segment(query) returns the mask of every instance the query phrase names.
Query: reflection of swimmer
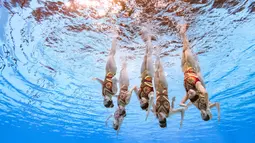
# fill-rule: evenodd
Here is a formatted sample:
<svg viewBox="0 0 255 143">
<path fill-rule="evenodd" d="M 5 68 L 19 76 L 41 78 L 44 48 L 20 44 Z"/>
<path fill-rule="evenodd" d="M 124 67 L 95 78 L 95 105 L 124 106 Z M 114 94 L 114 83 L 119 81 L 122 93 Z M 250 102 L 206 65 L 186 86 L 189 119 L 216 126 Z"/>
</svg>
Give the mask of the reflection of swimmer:
<svg viewBox="0 0 255 143">
<path fill-rule="evenodd" d="M 129 104 L 131 98 L 132 92 L 133 91 L 135 87 L 134 87 L 129 91 L 128 92 L 129 82 L 129 78 L 127 70 L 127 66 L 126 59 L 125 59 L 122 65 L 122 68 L 120 72 L 119 83 L 120 91 L 118 97 L 118 106 L 121 110 L 123 113 L 120 114 L 124 115 L 126 114 L 125 107 L 125 106 Z"/>
<path fill-rule="evenodd" d="M 205 88 L 205 84 L 202 77 L 200 70 L 200 65 L 199 67 L 198 61 L 196 61 L 189 47 L 189 43 L 186 34 L 187 26 L 186 24 L 181 26 L 180 30 L 180 34 L 183 40 L 183 44 L 182 65 L 182 69 L 184 73 L 184 86 L 186 90 L 186 94 L 182 100 L 180 104 L 180 106 L 188 107 L 184 104 L 189 98 L 191 102 L 188 105 L 194 104 L 201 112 L 201 116 L 204 121 L 208 121 L 212 118 L 212 114 L 211 113 L 210 108 L 217 106 L 216 107 L 218 111 L 218 120 L 220 120 L 220 105 L 218 102 L 214 103 L 210 103 L 208 98 L 208 94 Z"/>
<path fill-rule="evenodd" d="M 173 97 L 172 102 L 172 106 L 170 106 L 170 102 L 168 98 L 168 84 L 165 75 L 164 70 L 162 64 L 160 60 L 160 48 L 158 54 L 157 52 L 156 65 L 156 69 L 154 77 L 154 82 L 156 93 L 156 104 L 153 103 L 153 111 L 156 117 L 158 118 L 160 127 L 163 128 L 167 126 L 167 123 L 166 118 L 170 115 L 180 112 L 181 114 L 181 119 L 180 126 L 182 126 L 182 124 L 184 116 L 185 108 L 182 108 L 174 109 L 174 105 L 175 97 Z"/>
<path fill-rule="evenodd" d="M 140 106 L 142 109 L 147 111 L 147 115 L 145 116 L 148 116 L 150 109 L 151 106 L 153 101 L 154 91 L 152 82 L 154 73 L 153 63 L 152 58 L 152 51 L 151 38 L 152 38 L 150 34 L 148 34 L 148 31 L 144 29 L 143 29 L 141 33 L 142 33 L 142 37 L 146 43 L 146 50 L 141 68 L 141 79 L 142 77 L 141 84 L 139 90 L 136 88 L 135 87 L 135 91 L 139 101 L 140 101 Z"/>
<path fill-rule="evenodd" d="M 104 105 L 106 108 L 110 108 L 114 107 L 113 100 L 112 102 L 112 98 L 117 92 L 117 81 L 116 77 L 114 77 L 116 73 L 117 69 L 116 64 L 114 57 L 116 52 L 116 45 L 117 39 L 116 36 L 113 40 L 112 45 L 112 47 L 109 55 L 108 58 L 106 65 L 106 72 L 105 79 L 104 81 L 98 78 L 93 78 L 93 80 L 97 80 L 102 86 L 102 94 L 104 97 Z"/>
</svg>

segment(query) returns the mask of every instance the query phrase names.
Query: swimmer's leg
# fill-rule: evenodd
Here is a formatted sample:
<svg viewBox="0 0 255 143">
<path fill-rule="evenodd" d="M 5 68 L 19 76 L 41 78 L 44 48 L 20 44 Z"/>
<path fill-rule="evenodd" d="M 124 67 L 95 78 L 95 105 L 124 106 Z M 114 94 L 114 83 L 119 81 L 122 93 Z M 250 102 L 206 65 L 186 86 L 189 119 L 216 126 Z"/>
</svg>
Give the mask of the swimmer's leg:
<svg viewBox="0 0 255 143">
<path fill-rule="evenodd" d="M 209 103 L 209 107 L 211 108 L 216 106 L 218 113 L 218 121 L 220 121 L 220 103 L 216 102 L 214 103 Z"/>
<path fill-rule="evenodd" d="M 106 65 L 106 73 L 110 72 L 114 74 L 116 74 L 117 69 L 116 64 L 114 57 L 116 53 L 116 49 L 117 43 L 116 45 L 117 41 L 117 38 L 114 38 L 112 42 L 112 47 L 110 51 L 110 55 L 109 53 L 108 58 Z"/>
<path fill-rule="evenodd" d="M 164 88 L 168 88 L 168 85 L 164 71 L 163 65 L 162 64 L 160 60 L 160 53 L 161 49 L 159 47 L 157 50 L 157 57 L 155 63 L 156 63 L 155 65 L 156 69 L 155 76 L 158 76 L 159 79 L 158 79 L 161 84 Z"/>
<path fill-rule="evenodd" d="M 183 40 L 183 48 L 182 63 L 182 69 L 184 73 L 185 71 L 185 65 L 187 64 L 193 67 L 197 72 L 201 70 L 200 69 L 199 65 L 194 56 L 192 52 L 191 53 L 190 45 L 188 39 L 186 35 L 187 28 L 187 24 L 185 24 L 181 26 L 180 30 L 180 34 Z"/>
<path fill-rule="evenodd" d="M 153 77 L 154 71 L 152 57 L 152 50 L 151 35 L 147 33 L 149 32 L 145 30 L 146 31 L 142 31 L 142 35 L 146 37 L 147 37 L 145 41 L 146 43 L 146 49 L 143 61 L 141 68 L 141 74 L 146 70 L 147 70 L 149 75 L 152 77 Z"/>
<path fill-rule="evenodd" d="M 148 50 L 147 55 L 146 68 L 148 71 L 148 73 L 152 78 L 154 75 L 153 61 L 152 58 L 152 47 L 150 37 L 149 40 L 147 42 L 147 50 L 148 48 L 147 52 Z"/>
<path fill-rule="evenodd" d="M 121 89 L 124 85 L 125 86 L 129 87 L 129 78 L 127 70 L 127 64 L 126 60 L 127 58 L 123 61 L 122 66 L 122 68 L 120 72 L 119 82 L 119 86 Z"/>
</svg>

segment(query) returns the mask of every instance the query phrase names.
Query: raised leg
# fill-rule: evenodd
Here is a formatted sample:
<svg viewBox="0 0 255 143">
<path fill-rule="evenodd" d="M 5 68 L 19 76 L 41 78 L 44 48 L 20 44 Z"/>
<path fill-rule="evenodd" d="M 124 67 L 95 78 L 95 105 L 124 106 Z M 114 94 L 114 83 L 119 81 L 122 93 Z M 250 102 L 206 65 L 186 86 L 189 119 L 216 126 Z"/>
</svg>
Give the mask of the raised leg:
<svg viewBox="0 0 255 143">
<path fill-rule="evenodd" d="M 183 50 L 182 61 L 181 59 L 182 63 L 182 69 L 184 73 L 185 71 L 186 65 L 191 66 L 197 71 L 195 72 L 200 72 L 200 68 L 198 62 L 195 58 L 195 57 L 191 51 L 190 47 L 189 44 L 190 46 L 188 39 L 186 35 L 187 28 L 187 24 L 185 24 L 181 26 L 180 30 L 180 34 L 182 38 L 183 42 Z"/>
<path fill-rule="evenodd" d="M 147 60 L 146 65 L 147 63 L 146 67 L 148 71 L 148 73 L 152 78 L 154 75 L 153 61 L 152 58 L 152 46 L 151 45 L 147 45 L 148 50 L 149 48 L 147 55 Z"/>
<path fill-rule="evenodd" d="M 122 68 L 120 72 L 119 85 L 121 87 L 125 86 L 129 87 L 129 78 L 127 70 L 127 64 L 125 59 L 122 64 Z"/>
<path fill-rule="evenodd" d="M 141 68 L 141 74 L 143 74 L 146 69 L 148 73 L 151 77 L 153 77 L 154 71 L 152 57 L 152 51 L 151 36 L 152 35 L 148 34 L 148 32 L 144 30 L 142 33 L 142 36 L 143 34 L 146 38 L 147 36 L 145 43 L 146 41 L 146 49 L 143 61 Z"/>
<path fill-rule="evenodd" d="M 114 57 L 116 52 L 116 44 L 117 40 L 118 39 L 114 38 L 112 43 L 112 47 L 109 55 L 108 58 L 106 65 L 106 72 L 110 72 L 114 74 L 116 74 L 117 69 L 116 64 Z"/>
</svg>

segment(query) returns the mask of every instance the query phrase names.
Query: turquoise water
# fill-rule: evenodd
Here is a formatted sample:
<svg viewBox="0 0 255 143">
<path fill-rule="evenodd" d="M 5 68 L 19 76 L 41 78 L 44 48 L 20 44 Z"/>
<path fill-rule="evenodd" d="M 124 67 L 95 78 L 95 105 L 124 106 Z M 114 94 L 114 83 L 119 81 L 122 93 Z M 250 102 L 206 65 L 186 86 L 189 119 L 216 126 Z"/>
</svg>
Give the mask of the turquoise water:
<svg viewBox="0 0 255 143">
<path fill-rule="evenodd" d="M 126 3 L 126 8 L 121 11 L 117 4 L 112 4 L 110 0 L 96 0 L 73 1 L 64 0 L 60 1 L 28 0 L 0 0 L 0 143 L 34 143 L 57 142 L 67 143 L 92 142 L 130 142 L 137 143 L 150 142 L 154 143 L 175 142 L 192 142 L 229 143 L 254 142 L 255 136 L 255 85 L 255 1 L 249 0 L 171 0 L 167 1 L 161 0 L 156 1 L 132 0 Z M 158 38 L 152 44 L 164 48 L 161 55 L 167 77 L 169 88 L 169 98 L 176 96 L 176 107 L 185 93 L 183 85 L 183 76 L 180 65 L 182 43 L 176 29 L 176 24 L 186 22 L 190 25 L 187 33 L 192 49 L 198 56 L 211 102 L 221 102 L 221 121 L 217 122 L 217 112 L 215 108 L 212 109 L 213 119 L 207 122 L 203 122 L 197 109 L 193 106 L 186 111 L 182 129 L 179 129 L 180 115 L 174 115 L 168 119 L 168 127 L 163 129 L 159 127 L 157 119 L 151 113 L 147 121 L 144 121 L 146 113 L 141 110 L 138 100 L 133 93 L 130 103 L 127 107 L 127 115 L 117 136 L 116 131 L 112 129 L 112 120 L 105 126 L 105 119 L 116 110 L 116 106 L 112 109 L 106 109 L 103 104 L 100 85 L 96 82 L 91 80 L 92 76 L 103 78 L 106 60 L 111 44 L 112 36 L 111 32 L 114 27 L 118 27 L 121 33 L 116 56 L 116 60 L 118 68 L 117 77 L 119 76 L 121 57 L 128 55 L 128 70 L 130 77 L 130 85 L 140 85 L 139 74 L 145 48 L 145 44 L 139 35 L 140 26 L 146 22 L 150 22 L 156 28 L 155 32 Z M 130 16 L 126 16 L 125 12 L 129 12 Z"/>
</svg>

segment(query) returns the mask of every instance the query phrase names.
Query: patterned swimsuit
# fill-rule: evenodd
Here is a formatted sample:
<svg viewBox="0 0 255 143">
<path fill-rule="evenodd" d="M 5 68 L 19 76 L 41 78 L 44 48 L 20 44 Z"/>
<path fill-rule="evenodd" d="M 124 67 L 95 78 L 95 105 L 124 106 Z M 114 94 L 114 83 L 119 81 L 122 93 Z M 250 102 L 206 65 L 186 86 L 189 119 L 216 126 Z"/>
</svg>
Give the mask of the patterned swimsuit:
<svg viewBox="0 0 255 143">
<path fill-rule="evenodd" d="M 162 89 L 164 90 L 159 90 L 161 91 L 160 93 L 158 89 L 157 92 L 156 97 L 157 95 L 156 102 L 156 113 L 158 113 L 162 112 L 166 114 L 168 117 L 170 110 L 169 112 L 170 106 L 170 104 L 168 100 L 168 93 L 166 88 Z"/>
<path fill-rule="evenodd" d="M 113 96 L 114 94 L 112 90 L 113 82 L 112 84 L 112 79 L 114 75 L 115 74 L 113 74 L 110 72 L 108 72 L 105 78 L 103 85 L 102 95 L 105 96 Z"/>
<path fill-rule="evenodd" d="M 128 90 L 127 86 L 125 86 L 121 88 L 120 91 L 120 95 L 118 97 L 118 106 L 123 106 L 124 107 L 129 103 L 126 103 L 126 95 L 128 91 Z"/>
<path fill-rule="evenodd" d="M 190 100 L 191 102 L 196 105 L 198 109 L 205 109 L 203 110 L 207 109 L 207 104 L 205 96 L 204 96 L 200 94 L 198 94 L 199 91 L 196 88 L 196 83 L 200 81 L 201 82 L 195 71 L 192 67 L 191 67 L 187 68 L 187 69 L 184 74 L 184 86 L 186 90 L 187 93 L 190 89 L 191 89 L 197 92 L 198 93 L 192 98 Z"/>
<path fill-rule="evenodd" d="M 148 101 L 149 99 L 149 93 L 154 91 L 152 83 L 152 77 L 147 74 L 148 75 L 145 75 L 142 79 L 140 89 L 138 94 L 140 99 L 142 98 L 142 97 L 147 99 Z"/>
</svg>

